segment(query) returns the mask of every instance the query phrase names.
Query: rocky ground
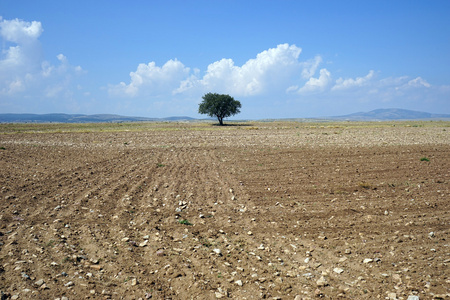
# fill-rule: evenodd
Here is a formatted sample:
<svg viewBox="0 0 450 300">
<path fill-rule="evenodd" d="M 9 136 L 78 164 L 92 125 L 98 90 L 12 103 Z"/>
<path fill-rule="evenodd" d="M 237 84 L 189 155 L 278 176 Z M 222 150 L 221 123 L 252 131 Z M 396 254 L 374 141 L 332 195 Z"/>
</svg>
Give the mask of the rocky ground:
<svg viewBox="0 0 450 300">
<path fill-rule="evenodd" d="M 273 122 L 221 127 L 204 124 L 153 123 L 133 127 L 104 125 L 72 130 L 70 126 L 59 130 L 56 125 L 33 125 L 24 130 L 14 130 L 21 126 L 0 125 L 0 283 L 1 299 L 247 299 L 450 299 L 450 124 L 445 122 L 405 123 L 345 123 L 325 124 Z"/>
</svg>

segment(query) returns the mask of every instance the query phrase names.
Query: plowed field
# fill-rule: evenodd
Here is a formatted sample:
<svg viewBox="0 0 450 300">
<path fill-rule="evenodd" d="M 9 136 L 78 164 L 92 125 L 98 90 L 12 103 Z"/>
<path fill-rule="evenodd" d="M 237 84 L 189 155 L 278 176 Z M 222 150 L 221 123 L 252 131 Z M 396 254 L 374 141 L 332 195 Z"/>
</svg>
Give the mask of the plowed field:
<svg viewBox="0 0 450 300">
<path fill-rule="evenodd" d="M 337 299 L 406 299 L 414 294 L 423 299 L 450 298 L 450 126 L 449 122 L 397 123 L 330 123 L 256 122 L 221 127 L 202 123 L 164 123 L 81 125 L 48 124 L 38 125 L 0 124 L 0 289 L 3 299 L 258 299 Z"/>
</svg>

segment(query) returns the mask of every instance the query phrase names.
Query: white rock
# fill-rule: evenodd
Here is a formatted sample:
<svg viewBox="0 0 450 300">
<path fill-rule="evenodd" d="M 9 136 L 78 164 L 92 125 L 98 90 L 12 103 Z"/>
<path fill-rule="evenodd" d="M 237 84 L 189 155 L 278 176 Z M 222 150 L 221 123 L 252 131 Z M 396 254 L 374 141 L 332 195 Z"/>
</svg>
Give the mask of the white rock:
<svg viewBox="0 0 450 300">
<path fill-rule="evenodd" d="M 234 282 L 236 283 L 234 284 L 240 285 L 238 286 L 243 286 L 242 280 L 238 280 Z"/>
<path fill-rule="evenodd" d="M 225 295 L 219 292 L 215 292 L 216 299 L 217 298 L 219 299 L 225 297 Z"/>
<path fill-rule="evenodd" d="M 328 283 L 325 277 L 323 276 L 321 276 L 316 282 L 317 286 L 319 287 L 323 287 L 328 285 Z"/>
<path fill-rule="evenodd" d="M 338 274 L 340 274 L 344 272 L 345 271 L 341 268 L 337 268 L 339 267 L 335 268 L 334 267 L 333 271 Z"/>
<path fill-rule="evenodd" d="M 214 252 L 219 255 L 221 255 L 221 249 L 216 248 L 212 250 L 214 251 L 212 252 Z"/>
<path fill-rule="evenodd" d="M 365 264 L 373 262 L 373 259 L 367 258 L 363 260 L 364 265 Z"/>
<path fill-rule="evenodd" d="M 136 278 L 133 278 L 131 281 L 131 285 L 133 286 L 137 285 L 138 281 Z"/>
<path fill-rule="evenodd" d="M 44 280 L 42 279 L 41 279 L 37 281 L 36 280 L 35 285 L 40 286 L 42 286 L 44 284 Z"/>
<path fill-rule="evenodd" d="M 397 299 L 397 297 L 396 293 L 388 293 L 388 295 L 387 295 L 389 299 L 393 299 L 391 300 Z"/>
</svg>

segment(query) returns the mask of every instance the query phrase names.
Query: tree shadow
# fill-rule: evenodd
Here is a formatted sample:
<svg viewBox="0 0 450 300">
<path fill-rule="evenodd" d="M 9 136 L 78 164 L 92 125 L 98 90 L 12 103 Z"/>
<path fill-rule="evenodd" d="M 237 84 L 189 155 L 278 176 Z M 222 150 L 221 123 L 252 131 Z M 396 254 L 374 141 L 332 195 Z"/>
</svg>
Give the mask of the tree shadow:
<svg viewBox="0 0 450 300">
<path fill-rule="evenodd" d="M 211 124 L 211 126 L 224 127 L 252 127 L 256 125 L 248 123 L 243 124 L 239 123 L 225 123 L 222 125 L 221 125 L 218 123 L 213 123 L 215 124 Z"/>
</svg>

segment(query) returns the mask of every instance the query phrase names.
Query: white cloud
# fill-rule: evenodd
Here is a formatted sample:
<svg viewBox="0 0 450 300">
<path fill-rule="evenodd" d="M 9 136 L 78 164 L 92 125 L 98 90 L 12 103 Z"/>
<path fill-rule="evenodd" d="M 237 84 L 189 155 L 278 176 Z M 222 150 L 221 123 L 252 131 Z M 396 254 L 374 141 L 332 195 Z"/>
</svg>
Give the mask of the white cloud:
<svg viewBox="0 0 450 300">
<path fill-rule="evenodd" d="M 280 84 L 284 84 L 286 79 L 299 68 L 298 58 L 302 50 L 295 45 L 281 44 L 275 48 L 271 48 L 260 53 L 253 59 L 248 60 L 245 64 L 240 67 L 235 65 L 232 59 L 223 59 L 209 65 L 205 75 L 199 82 L 204 90 L 210 90 L 225 92 L 240 96 L 248 96 L 260 94 L 265 91 L 273 89 L 280 90 Z"/>
<path fill-rule="evenodd" d="M 236 66 L 233 60 L 224 58 L 209 65 L 202 78 L 199 70 L 194 69 L 194 74 L 178 60 L 170 60 L 161 67 L 156 66 L 155 61 L 148 64 L 140 64 L 135 72 L 130 72 L 130 84 L 122 82 L 116 85 L 110 85 L 108 89 L 111 96 L 135 97 L 145 95 L 158 95 L 165 94 L 169 95 L 185 93 L 201 93 L 211 91 L 231 94 L 235 96 L 251 96 L 274 90 L 283 90 L 282 86 L 292 73 L 296 72 L 300 67 L 298 58 L 302 50 L 294 45 L 282 44 L 275 48 L 271 48 L 260 53 L 253 59 L 249 59 L 243 66 Z"/>
<path fill-rule="evenodd" d="M 11 20 L 6 20 L 0 19 L 0 35 L 7 41 L 13 42 L 19 44 L 25 43 L 29 43 L 30 41 L 37 40 L 40 35 L 42 34 L 43 30 L 41 23 L 36 21 L 28 22 L 21 20 L 17 19 Z"/>
<path fill-rule="evenodd" d="M 424 87 L 428 88 L 432 86 L 425 80 L 420 77 L 418 77 L 414 79 L 409 81 L 408 84 L 408 86 L 413 87 Z"/>
<path fill-rule="evenodd" d="M 322 57 L 318 55 L 313 59 L 309 60 L 301 64 L 303 65 L 302 76 L 304 79 L 308 79 L 312 77 L 315 73 L 318 67 L 322 61 Z"/>
<path fill-rule="evenodd" d="M 336 80 L 336 84 L 332 87 L 332 90 L 340 90 L 347 89 L 355 87 L 361 87 L 367 84 L 370 80 L 374 78 L 375 73 L 372 69 L 365 77 L 358 77 L 355 79 L 350 78 L 346 79 L 340 78 Z"/>
<path fill-rule="evenodd" d="M 161 67 L 156 66 L 155 62 L 151 62 L 147 64 L 139 64 L 135 72 L 130 72 L 130 83 L 121 82 L 117 85 L 110 85 L 108 89 L 110 95 L 117 96 L 134 97 L 138 96 L 159 95 L 169 93 L 179 88 L 181 83 L 189 76 L 190 69 L 186 67 L 178 60 L 170 60 Z"/>
<path fill-rule="evenodd" d="M 71 86 L 71 82 L 73 77 L 84 72 L 80 66 L 75 67 L 70 65 L 66 57 L 62 54 L 58 55 L 59 64 L 55 66 L 43 59 L 42 49 L 39 38 L 43 31 L 41 23 L 36 21 L 29 22 L 17 19 L 9 20 L 5 20 L 0 17 L 0 33 L 1 45 L 6 49 L 2 49 L 2 55 L 0 58 L 0 96 L 7 97 L 17 100 L 24 99 L 34 99 L 38 100 L 41 97 L 55 97 L 67 94 L 65 91 Z"/>
<path fill-rule="evenodd" d="M 303 93 L 318 92 L 324 91 L 327 88 L 331 81 L 331 73 L 326 69 L 321 69 L 320 72 L 319 78 L 314 78 L 312 77 L 307 81 L 303 87 L 298 90 L 299 93 Z"/>
</svg>

